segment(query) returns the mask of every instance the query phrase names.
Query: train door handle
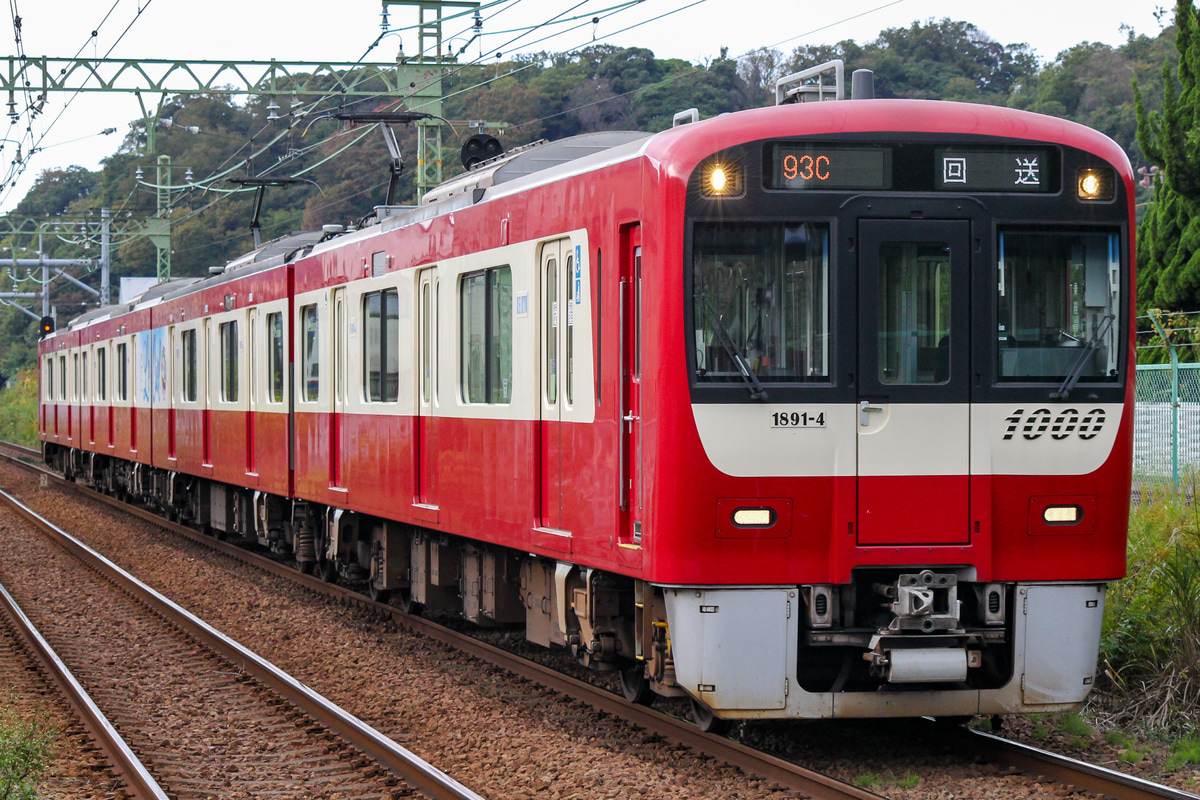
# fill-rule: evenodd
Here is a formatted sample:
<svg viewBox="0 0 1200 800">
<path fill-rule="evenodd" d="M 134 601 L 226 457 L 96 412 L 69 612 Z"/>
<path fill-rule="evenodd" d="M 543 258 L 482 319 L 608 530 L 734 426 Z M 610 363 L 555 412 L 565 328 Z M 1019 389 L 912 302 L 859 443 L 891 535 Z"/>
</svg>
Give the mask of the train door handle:
<svg viewBox="0 0 1200 800">
<path fill-rule="evenodd" d="M 859 402 L 860 426 L 865 427 L 869 426 L 870 422 L 870 413 L 884 411 L 882 407 L 871 406 L 870 401 L 863 400 Z"/>
<path fill-rule="evenodd" d="M 623 421 L 629 423 L 629 430 L 632 431 L 633 423 L 640 420 L 640 416 L 632 414 L 628 414 L 622 417 Z"/>
</svg>

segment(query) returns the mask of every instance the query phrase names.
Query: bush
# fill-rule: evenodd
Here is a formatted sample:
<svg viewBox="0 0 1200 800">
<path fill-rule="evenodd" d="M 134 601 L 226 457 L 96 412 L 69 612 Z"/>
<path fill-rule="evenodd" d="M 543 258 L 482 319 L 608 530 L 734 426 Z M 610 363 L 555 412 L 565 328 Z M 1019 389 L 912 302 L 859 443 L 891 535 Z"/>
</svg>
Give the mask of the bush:
<svg viewBox="0 0 1200 800">
<path fill-rule="evenodd" d="M 1197 701 L 1200 697 L 1200 535 L 1200 507 L 1179 495 L 1165 495 L 1134 509 L 1130 521 L 1127 578 L 1112 585 L 1108 595 L 1101 651 L 1104 674 L 1113 692 L 1127 701 L 1120 704 L 1122 721 L 1166 729 L 1197 723 Z"/>
<path fill-rule="evenodd" d="M 0 800 L 34 800 L 37 796 L 36 785 L 49 766 L 53 755 L 53 744 L 58 731 L 49 724 L 48 714 L 45 710 L 23 711 L 11 697 L 0 703 Z"/>
<path fill-rule="evenodd" d="M 37 377 L 34 368 L 19 373 L 7 389 L 0 390 L 0 440 L 7 441 L 31 447 L 38 447 L 37 430 Z"/>
</svg>

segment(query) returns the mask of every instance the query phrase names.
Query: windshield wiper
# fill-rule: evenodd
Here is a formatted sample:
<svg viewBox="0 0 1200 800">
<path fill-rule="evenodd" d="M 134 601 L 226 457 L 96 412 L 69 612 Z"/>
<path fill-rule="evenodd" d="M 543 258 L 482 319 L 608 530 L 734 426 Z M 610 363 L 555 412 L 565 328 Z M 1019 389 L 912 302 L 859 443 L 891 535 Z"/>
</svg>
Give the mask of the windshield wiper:
<svg viewBox="0 0 1200 800">
<path fill-rule="evenodd" d="M 767 393 L 754 371 L 750 368 L 749 363 L 723 325 L 708 299 L 706 293 L 700 293 L 698 296 L 702 301 L 706 310 L 712 321 L 714 330 L 721 345 L 734 363 L 750 392 L 751 399 L 757 401 L 766 401 Z"/>
<path fill-rule="evenodd" d="M 1081 354 L 1076 359 L 1059 389 L 1051 394 L 1049 398 L 1059 400 L 1066 400 L 1082 375 L 1083 370 L 1115 319 L 1115 313 L 1110 313 L 1103 317 L 1095 335 L 1089 339 Z"/>
</svg>

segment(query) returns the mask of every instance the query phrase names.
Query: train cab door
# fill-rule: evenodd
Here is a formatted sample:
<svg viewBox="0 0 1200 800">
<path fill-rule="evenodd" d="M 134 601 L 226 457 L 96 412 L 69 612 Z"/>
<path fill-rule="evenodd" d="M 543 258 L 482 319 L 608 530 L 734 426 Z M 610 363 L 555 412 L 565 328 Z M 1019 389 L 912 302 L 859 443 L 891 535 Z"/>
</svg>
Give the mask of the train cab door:
<svg viewBox="0 0 1200 800">
<path fill-rule="evenodd" d="M 621 546 L 635 550 L 642 546 L 643 534 L 642 431 L 641 422 L 642 302 L 642 252 L 640 226 L 634 225 L 621 233 L 621 271 L 619 305 L 620 323 L 619 370 L 621 383 L 619 468 L 619 506 L 622 513 L 619 540 Z"/>
<path fill-rule="evenodd" d="M 857 541 L 859 545 L 969 544 L 970 538 L 969 477 L 970 408 L 969 302 L 970 222 L 962 221 L 910 220 L 859 220 L 858 257 L 859 314 L 857 448 Z"/>
<path fill-rule="evenodd" d="M 438 299 L 439 287 L 437 269 L 433 267 L 422 270 L 419 275 L 417 293 L 418 395 L 416 428 L 415 505 L 435 514 L 429 521 L 436 521 L 437 500 L 435 486 L 435 414 L 438 407 Z"/>
<path fill-rule="evenodd" d="M 565 349 L 566 314 L 570 312 L 566 297 L 566 286 L 570 279 L 570 269 L 565 260 L 570 252 L 569 240 L 559 239 L 542 245 L 540 264 L 540 378 L 541 385 L 539 439 L 539 466 L 540 480 L 539 527 L 554 530 L 563 529 L 562 512 L 562 428 L 564 397 L 563 369 Z"/>
<path fill-rule="evenodd" d="M 345 485 L 344 465 L 347 455 L 345 451 L 347 444 L 346 438 L 347 370 L 347 315 L 345 287 L 332 290 L 331 334 L 329 340 L 331 344 L 333 367 L 333 383 L 330 445 L 330 488 L 344 489 Z"/>
</svg>

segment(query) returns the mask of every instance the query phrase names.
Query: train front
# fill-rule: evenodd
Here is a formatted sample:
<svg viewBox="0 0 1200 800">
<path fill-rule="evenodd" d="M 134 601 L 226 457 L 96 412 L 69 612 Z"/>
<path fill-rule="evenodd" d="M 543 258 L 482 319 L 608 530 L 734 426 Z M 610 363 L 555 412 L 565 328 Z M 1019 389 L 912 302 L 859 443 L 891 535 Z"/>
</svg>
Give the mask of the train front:
<svg viewBox="0 0 1200 800">
<path fill-rule="evenodd" d="M 869 100 L 783 106 L 683 126 L 664 138 L 661 157 L 686 181 L 680 283 L 666 287 L 664 335 L 687 368 L 676 373 L 679 407 L 665 395 L 654 416 L 660 432 L 655 518 L 647 527 L 667 616 L 676 682 L 704 707 L 724 718 L 963 715 L 1062 710 L 1082 703 L 1094 680 L 1107 583 L 1124 575 L 1132 431 L 1131 174 L 1126 156 L 1107 137 L 1067 122 L 1003 109 L 938 102 Z"/>
</svg>

